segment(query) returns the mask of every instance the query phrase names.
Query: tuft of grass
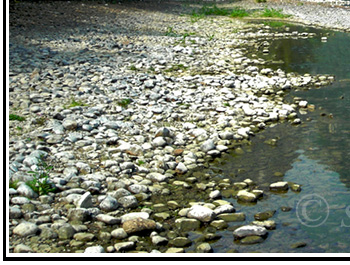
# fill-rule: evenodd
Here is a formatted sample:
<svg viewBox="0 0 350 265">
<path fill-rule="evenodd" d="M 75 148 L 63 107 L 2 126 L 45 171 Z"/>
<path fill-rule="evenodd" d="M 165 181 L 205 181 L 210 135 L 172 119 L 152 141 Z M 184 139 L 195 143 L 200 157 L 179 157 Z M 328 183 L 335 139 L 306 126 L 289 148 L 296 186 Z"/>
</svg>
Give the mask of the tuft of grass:
<svg viewBox="0 0 350 265">
<path fill-rule="evenodd" d="M 126 107 L 131 103 L 131 99 L 127 98 L 123 99 L 117 102 L 118 105 L 124 108 L 128 108 Z"/>
<path fill-rule="evenodd" d="M 39 159 L 39 163 L 37 165 L 37 169 L 34 171 L 29 171 L 27 172 L 33 175 L 33 180 L 27 181 L 26 183 L 32 190 L 40 195 L 44 195 L 54 191 L 57 189 L 50 183 L 49 178 L 49 171 L 51 171 L 53 167 L 48 165 L 47 164 L 43 159 L 42 155 Z"/>
<path fill-rule="evenodd" d="M 140 166 L 146 163 L 142 160 L 138 160 L 138 165 Z"/>
<path fill-rule="evenodd" d="M 133 71 L 137 71 L 137 69 L 135 65 L 132 65 L 128 68 Z"/>
<path fill-rule="evenodd" d="M 175 37 L 178 36 L 178 35 L 174 29 L 172 28 L 174 27 L 168 27 L 166 33 L 165 31 L 165 36 Z"/>
<path fill-rule="evenodd" d="M 281 9 L 278 10 L 273 8 L 265 8 L 262 14 L 263 17 L 281 18 L 286 18 L 291 16 L 289 15 L 283 14 Z"/>
<path fill-rule="evenodd" d="M 72 99 L 70 104 L 66 105 L 64 105 L 64 108 L 71 108 L 81 106 L 89 106 L 81 101 L 77 101 L 74 99 Z"/>
<path fill-rule="evenodd" d="M 9 120 L 26 121 L 25 120 L 25 118 L 21 116 L 14 114 L 9 114 Z"/>
<path fill-rule="evenodd" d="M 245 9 L 239 8 L 235 8 L 235 10 L 234 8 L 230 14 L 231 17 L 244 17 L 249 16 L 248 10 L 247 12 Z"/>
<path fill-rule="evenodd" d="M 9 184 L 9 188 L 17 189 L 19 181 L 20 180 L 16 180 L 14 181 L 10 181 Z"/>
</svg>

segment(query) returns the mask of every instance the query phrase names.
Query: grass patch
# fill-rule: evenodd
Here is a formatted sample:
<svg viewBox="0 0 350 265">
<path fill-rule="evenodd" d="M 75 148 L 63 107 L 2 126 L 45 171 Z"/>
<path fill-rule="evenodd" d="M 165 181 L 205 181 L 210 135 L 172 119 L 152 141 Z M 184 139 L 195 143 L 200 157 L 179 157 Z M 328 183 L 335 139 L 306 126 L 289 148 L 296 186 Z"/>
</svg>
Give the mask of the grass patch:
<svg viewBox="0 0 350 265">
<path fill-rule="evenodd" d="M 9 120 L 26 121 L 25 120 L 25 118 L 21 116 L 14 114 L 9 114 Z"/>
<path fill-rule="evenodd" d="M 280 18 L 287 18 L 291 16 L 292 15 L 289 15 L 283 14 L 281 9 L 278 10 L 273 8 L 265 8 L 262 14 L 260 15 L 263 17 Z"/>
<path fill-rule="evenodd" d="M 164 72 L 168 72 L 166 73 L 182 70 L 186 70 L 190 67 L 185 66 L 182 64 L 176 64 L 178 65 L 174 65 L 168 69 L 164 70 Z"/>
<path fill-rule="evenodd" d="M 197 10 L 193 10 L 191 16 L 192 20 L 192 18 L 194 22 L 197 18 L 197 20 L 206 16 L 223 16 L 238 17 L 242 17 L 249 16 L 249 12 L 244 9 L 237 7 L 233 9 L 220 8 L 215 5 L 213 6 L 204 6 Z"/>
<path fill-rule="evenodd" d="M 128 108 L 126 107 L 131 103 L 131 99 L 127 98 L 123 99 L 117 102 L 118 105 L 124 108 Z"/>
<path fill-rule="evenodd" d="M 64 108 L 71 108 L 81 106 L 89 106 L 81 101 L 75 101 L 75 99 L 72 99 L 70 104 L 66 105 L 64 105 Z"/>
<path fill-rule="evenodd" d="M 278 21 L 267 21 L 262 23 L 266 26 L 275 27 L 275 28 L 280 27 L 288 26 L 290 25 L 284 22 Z"/>
</svg>

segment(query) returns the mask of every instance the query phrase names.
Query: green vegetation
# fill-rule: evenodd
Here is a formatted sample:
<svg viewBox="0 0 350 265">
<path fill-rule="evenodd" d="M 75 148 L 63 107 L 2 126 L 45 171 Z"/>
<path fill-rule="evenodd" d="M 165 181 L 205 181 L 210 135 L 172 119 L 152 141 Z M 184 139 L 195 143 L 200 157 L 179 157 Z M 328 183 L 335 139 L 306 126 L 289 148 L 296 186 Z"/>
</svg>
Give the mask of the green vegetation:
<svg viewBox="0 0 350 265">
<path fill-rule="evenodd" d="M 49 180 L 49 171 L 53 168 L 52 166 L 48 166 L 46 162 L 43 160 L 43 156 L 42 155 L 39 159 L 39 163 L 37 165 L 37 169 L 34 171 L 29 171 L 27 172 L 33 175 L 33 180 L 27 181 L 26 183 L 32 190 L 40 195 L 45 195 L 56 190 L 56 188 L 52 186 L 52 185 Z"/>
<path fill-rule="evenodd" d="M 15 180 L 17 181 L 10 181 L 9 184 L 9 188 L 17 189 L 19 181 L 20 180 Z"/>
<path fill-rule="evenodd" d="M 202 7 L 198 10 L 193 10 L 191 16 L 194 19 L 199 19 L 204 17 L 213 15 L 220 16 L 240 17 L 244 17 L 249 15 L 248 11 L 239 7 L 237 7 L 233 9 L 220 8 L 215 5 L 213 6 L 207 6 L 207 5 Z"/>
<path fill-rule="evenodd" d="M 137 71 L 137 69 L 135 65 L 131 65 L 129 68 L 130 70 Z"/>
<path fill-rule="evenodd" d="M 167 31 L 165 33 L 166 37 L 167 36 L 175 37 L 179 35 L 174 31 L 173 27 L 168 27 Z"/>
<path fill-rule="evenodd" d="M 272 27 L 282 27 L 290 25 L 284 22 L 278 21 L 267 21 L 262 23 L 264 24 L 264 25 Z"/>
<path fill-rule="evenodd" d="M 289 15 L 287 15 L 283 14 L 281 9 L 278 10 L 273 8 L 265 8 L 262 14 L 263 17 L 281 18 L 286 18 L 291 16 Z"/>
<path fill-rule="evenodd" d="M 118 105 L 124 108 L 128 108 L 126 107 L 131 103 L 131 99 L 127 98 L 123 99 L 117 102 Z"/>
<path fill-rule="evenodd" d="M 176 64 L 178 65 L 174 65 L 170 68 L 165 70 L 165 72 L 169 72 L 167 73 L 181 70 L 186 70 L 189 68 L 187 67 L 182 64 Z"/>
<path fill-rule="evenodd" d="M 146 163 L 142 160 L 138 160 L 138 165 L 140 166 Z"/>
<path fill-rule="evenodd" d="M 75 101 L 75 99 L 71 99 L 71 103 L 68 105 L 64 105 L 64 108 L 71 108 L 81 106 L 87 106 L 87 104 L 86 104 L 81 101 Z"/>
<path fill-rule="evenodd" d="M 14 114 L 9 114 L 9 120 L 26 121 L 25 120 L 25 118 L 21 116 Z"/>
</svg>

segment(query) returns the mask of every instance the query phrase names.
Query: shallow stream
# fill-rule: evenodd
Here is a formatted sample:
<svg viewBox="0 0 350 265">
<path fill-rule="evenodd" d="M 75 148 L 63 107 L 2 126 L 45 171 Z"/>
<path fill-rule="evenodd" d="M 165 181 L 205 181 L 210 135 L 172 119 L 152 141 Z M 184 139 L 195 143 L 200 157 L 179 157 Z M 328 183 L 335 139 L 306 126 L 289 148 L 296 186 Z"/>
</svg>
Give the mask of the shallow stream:
<svg viewBox="0 0 350 265">
<path fill-rule="evenodd" d="M 258 54 L 267 61 L 280 61 L 280 64 L 271 64 L 267 66 L 276 69 L 280 68 L 288 72 L 335 75 L 336 80 L 332 85 L 306 91 L 293 91 L 289 97 L 300 97 L 315 105 L 315 110 L 298 113 L 303 123 L 295 127 L 287 123 L 283 123 L 270 127 L 252 138 L 251 145 L 243 147 L 244 154 L 238 154 L 232 151 L 223 162 L 212 165 L 225 177 L 230 176 L 233 181 L 240 181 L 249 178 L 255 181 L 264 191 L 266 196 L 255 205 L 240 205 L 232 199 L 237 212 L 241 211 L 247 214 L 246 225 L 254 220 L 254 214 L 261 211 L 273 210 L 277 211 L 271 219 L 276 221 L 276 230 L 271 230 L 268 237 L 263 243 L 251 245 L 240 245 L 232 241 L 232 227 L 221 233 L 222 238 L 211 245 L 215 252 L 226 252 L 233 249 L 243 252 L 350 252 L 350 106 L 350 34 L 338 32 L 324 31 L 308 28 L 302 30 L 317 33 L 316 38 L 300 39 L 284 39 L 272 41 L 269 54 Z M 289 191 L 283 194 L 274 194 L 268 191 L 268 184 L 282 180 L 303 185 L 301 192 Z M 282 211 L 281 207 L 290 207 L 291 211 Z M 321 41 L 322 36 L 327 36 L 327 41 Z M 272 138 L 275 144 L 267 144 Z"/>
</svg>

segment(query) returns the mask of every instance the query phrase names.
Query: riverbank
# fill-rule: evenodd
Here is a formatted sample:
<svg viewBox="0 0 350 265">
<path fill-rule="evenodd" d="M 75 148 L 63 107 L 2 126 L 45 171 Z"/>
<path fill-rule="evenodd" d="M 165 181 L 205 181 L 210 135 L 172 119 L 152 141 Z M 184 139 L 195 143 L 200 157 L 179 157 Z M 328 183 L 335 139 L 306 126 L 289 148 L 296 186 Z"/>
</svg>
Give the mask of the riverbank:
<svg viewBox="0 0 350 265">
<path fill-rule="evenodd" d="M 248 244 L 262 242 L 274 227 L 273 221 L 260 220 L 251 227 L 236 228 L 245 220 L 244 212 L 235 212 L 235 205 L 224 199 L 226 195 L 248 203 L 258 203 L 268 190 L 261 190 L 254 180 L 238 182 L 203 173 L 210 161 L 231 149 L 239 149 L 253 134 L 281 120 L 296 125 L 300 123 L 296 113 L 299 108 L 307 109 L 308 103 L 300 99 L 291 104 L 285 102 L 284 97 L 291 89 L 328 85 L 333 79 L 327 76 L 302 76 L 264 68 L 264 61 L 257 57 L 246 56 L 246 47 L 256 47 L 258 39 L 291 38 L 314 38 L 313 34 L 301 32 L 287 32 L 276 34 L 263 24 L 249 24 L 245 21 L 222 17 L 206 17 L 199 19 L 189 16 L 192 6 L 175 4 L 153 10 L 147 3 L 113 5 L 73 2 L 43 4 L 17 3 L 10 13 L 9 113 L 15 115 L 10 122 L 9 154 L 10 202 L 10 252 L 142 252 L 186 252 L 186 248 L 192 245 L 196 252 L 211 252 L 210 242 L 219 237 L 217 232 L 230 227 L 234 232 L 232 237 Z M 42 159 L 54 169 L 44 168 L 56 190 L 45 195 L 36 193 L 25 184 L 38 170 L 36 166 Z M 298 191 L 298 185 L 280 182 L 277 189 Z M 200 231 L 202 239 L 195 242 L 189 239 L 188 231 Z"/>
</svg>

